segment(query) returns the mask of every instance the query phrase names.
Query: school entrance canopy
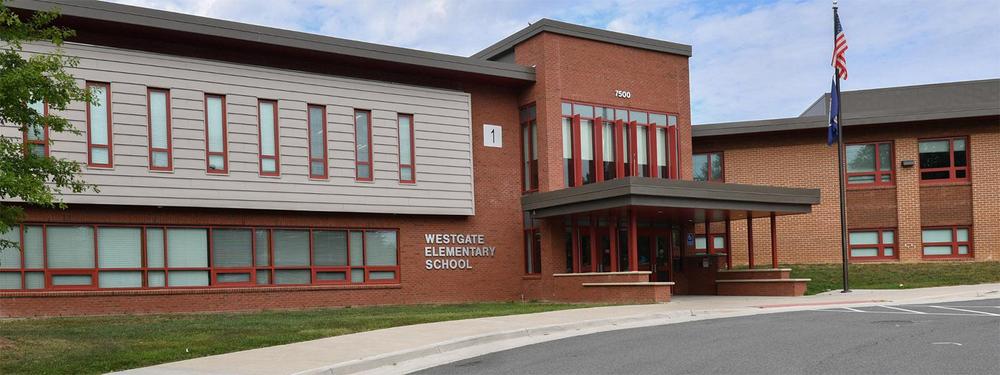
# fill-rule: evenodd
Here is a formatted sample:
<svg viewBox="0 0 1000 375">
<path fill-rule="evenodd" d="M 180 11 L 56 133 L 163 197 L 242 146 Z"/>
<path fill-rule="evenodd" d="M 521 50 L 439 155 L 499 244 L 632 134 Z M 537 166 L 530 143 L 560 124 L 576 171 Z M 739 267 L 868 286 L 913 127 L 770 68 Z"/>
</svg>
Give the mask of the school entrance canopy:
<svg viewBox="0 0 1000 375">
<path fill-rule="evenodd" d="M 526 195 L 522 199 L 522 208 L 529 220 L 543 220 L 565 228 L 567 273 L 552 275 L 557 278 L 575 275 L 603 275 L 616 278 L 627 277 L 631 285 L 670 284 L 674 293 L 697 294 L 758 294 L 782 295 L 803 293 L 806 280 L 790 279 L 788 269 L 778 269 L 777 216 L 810 213 L 813 205 L 820 204 L 820 190 L 810 189 L 637 177 L 628 177 L 554 191 Z M 747 218 L 770 218 L 770 268 L 756 269 L 753 245 L 753 221 Z M 747 262 L 751 271 L 732 269 L 732 225 L 733 221 L 745 221 Z M 713 228 L 713 223 L 724 222 L 724 228 Z"/>
</svg>

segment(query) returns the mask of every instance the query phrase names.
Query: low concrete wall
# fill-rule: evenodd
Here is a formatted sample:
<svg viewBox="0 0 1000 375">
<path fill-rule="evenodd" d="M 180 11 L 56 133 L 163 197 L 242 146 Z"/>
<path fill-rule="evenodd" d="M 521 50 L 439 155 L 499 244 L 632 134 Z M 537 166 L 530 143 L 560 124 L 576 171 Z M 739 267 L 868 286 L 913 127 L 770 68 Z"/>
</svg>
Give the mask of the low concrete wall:
<svg viewBox="0 0 1000 375">
<path fill-rule="evenodd" d="M 754 279 L 732 280 L 717 280 L 717 291 L 718 295 L 734 296 L 800 296 L 804 295 L 809 279 L 789 279 Z"/>
<path fill-rule="evenodd" d="M 576 302 L 642 303 L 652 303 L 669 302 L 673 283 L 669 282 L 649 282 L 650 271 L 638 271 L 636 272 L 577 273 L 563 274 L 553 274 L 553 280 L 552 299 L 557 301 Z"/>
</svg>

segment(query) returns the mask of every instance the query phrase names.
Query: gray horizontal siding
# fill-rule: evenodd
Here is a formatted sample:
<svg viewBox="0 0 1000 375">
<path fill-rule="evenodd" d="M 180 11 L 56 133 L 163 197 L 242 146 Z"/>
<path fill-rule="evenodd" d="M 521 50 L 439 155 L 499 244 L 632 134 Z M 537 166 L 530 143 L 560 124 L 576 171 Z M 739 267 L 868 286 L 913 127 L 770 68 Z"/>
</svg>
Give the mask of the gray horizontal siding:
<svg viewBox="0 0 1000 375">
<path fill-rule="evenodd" d="M 83 85 L 84 81 L 111 82 L 114 164 L 113 170 L 82 167 L 84 179 L 101 187 L 100 194 L 66 194 L 67 203 L 78 203 L 298 210 L 340 212 L 470 215 L 474 213 L 470 95 L 462 92 L 355 79 L 69 43 L 63 49 L 65 54 L 79 58 L 79 66 L 68 70 Z M 174 171 L 168 172 L 148 171 L 147 87 L 170 89 Z M 229 174 L 220 176 L 205 173 L 204 93 L 226 95 Z M 278 100 L 280 177 L 259 177 L 257 98 Z M 313 180 L 308 177 L 308 141 L 306 105 L 326 105 L 329 179 Z M 373 183 L 354 181 L 354 108 L 372 110 Z M 395 119 L 399 112 L 414 115 L 417 181 L 414 185 L 398 183 L 398 132 Z M 87 163 L 86 135 L 60 134 L 54 136 L 53 155 Z M 86 130 L 86 107 L 77 102 L 61 113 L 80 130 Z M 46 53 L 52 49 L 42 45 L 25 45 L 27 54 Z M 4 126 L 2 135 L 19 137 L 14 127 Z"/>
</svg>

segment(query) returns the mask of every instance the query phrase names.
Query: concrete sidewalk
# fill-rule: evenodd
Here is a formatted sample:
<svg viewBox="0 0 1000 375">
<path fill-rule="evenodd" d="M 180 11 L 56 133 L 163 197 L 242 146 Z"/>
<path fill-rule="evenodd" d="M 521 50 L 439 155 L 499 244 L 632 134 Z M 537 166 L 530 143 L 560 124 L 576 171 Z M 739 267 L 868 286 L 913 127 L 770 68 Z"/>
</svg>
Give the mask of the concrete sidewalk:
<svg viewBox="0 0 1000 375">
<path fill-rule="evenodd" d="M 877 304 L 905 304 L 955 301 L 973 299 L 1000 298 L 1000 283 L 975 285 L 901 290 L 856 290 L 851 293 L 830 292 L 814 296 L 790 297 L 674 296 L 673 302 L 664 304 L 613 306 L 442 322 L 398 327 L 180 361 L 121 372 L 125 374 L 291 374 L 398 373 L 412 371 L 501 350 L 562 338 L 605 331 L 710 319 L 843 306 L 861 306 Z"/>
</svg>

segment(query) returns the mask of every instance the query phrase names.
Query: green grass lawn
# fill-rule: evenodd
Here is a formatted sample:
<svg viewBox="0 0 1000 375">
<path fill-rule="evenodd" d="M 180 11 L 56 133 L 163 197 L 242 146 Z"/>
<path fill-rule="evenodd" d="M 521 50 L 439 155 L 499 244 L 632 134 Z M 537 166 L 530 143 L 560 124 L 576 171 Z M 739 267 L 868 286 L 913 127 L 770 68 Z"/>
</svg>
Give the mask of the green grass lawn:
<svg viewBox="0 0 1000 375">
<path fill-rule="evenodd" d="M 849 265 L 849 280 L 851 289 L 900 289 L 1000 282 L 1000 262 L 935 262 L 931 263 L 903 264 L 898 263 L 854 264 Z M 824 264 L 822 265 L 788 265 L 792 270 L 791 276 L 795 278 L 811 278 L 806 294 L 815 294 L 831 290 L 840 290 L 842 286 L 842 269 L 840 264 Z"/>
<path fill-rule="evenodd" d="M 468 304 L 364 307 L 299 311 L 270 311 L 264 312 L 53 318 L 0 320 L 0 374 L 68 374 L 101 373 L 224 353 L 397 326 L 460 319 L 541 312 L 593 306 L 597 305 L 541 303 L 473 303 Z"/>
</svg>

